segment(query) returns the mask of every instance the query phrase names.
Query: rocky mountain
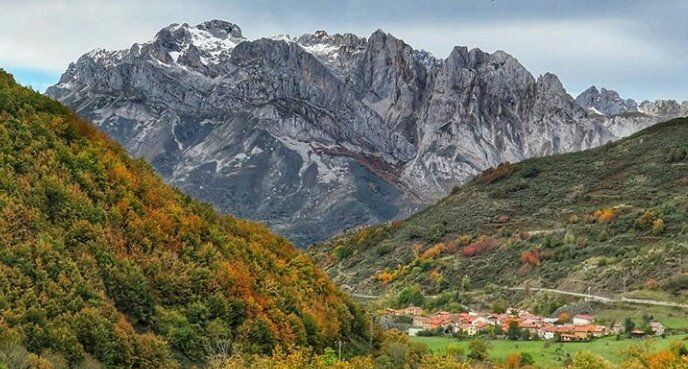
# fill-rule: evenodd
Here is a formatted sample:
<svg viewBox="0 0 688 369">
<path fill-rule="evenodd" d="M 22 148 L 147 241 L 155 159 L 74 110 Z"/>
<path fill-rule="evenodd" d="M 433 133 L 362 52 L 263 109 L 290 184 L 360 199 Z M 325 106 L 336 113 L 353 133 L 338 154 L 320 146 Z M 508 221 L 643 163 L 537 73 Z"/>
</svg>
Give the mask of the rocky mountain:
<svg viewBox="0 0 688 369">
<path fill-rule="evenodd" d="M 456 46 L 446 59 L 439 59 L 379 29 L 366 39 L 352 34 L 330 35 L 323 31 L 294 38 L 285 35 L 247 41 L 236 24 L 215 20 L 194 26 L 174 24 L 161 30 L 153 40 L 121 51 L 93 50 L 69 66 L 57 85 L 48 89 L 47 94 L 74 109 L 124 145 L 131 154 L 147 159 L 166 180 L 186 193 L 215 205 L 218 210 L 262 221 L 300 245 L 307 245 L 350 227 L 381 222 L 409 214 L 433 202 L 476 173 L 505 161 L 516 162 L 530 157 L 586 149 L 622 137 L 656 122 L 660 118 L 648 114 L 612 115 L 589 112 L 569 95 L 553 73 L 534 78 L 515 58 L 502 51 L 491 53 Z M 661 112 L 660 106 L 647 110 Z"/>
<path fill-rule="evenodd" d="M 589 109 L 592 111 L 601 115 L 616 115 L 629 112 L 640 112 L 638 104 L 634 99 L 622 99 L 617 91 L 604 89 L 598 90 L 596 86 L 591 86 L 590 88 L 580 94 L 576 99 L 579 105 Z"/>
<path fill-rule="evenodd" d="M 486 170 L 439 201 L 406 219 L 348 231 L 330 240 L 310 247 L 308 251 L 340 286 L 358 293 L 395 297 L 417 290 L 434 297 L 434 301 L 468 303 L 472 294 L 463 294 L 467 290 L 483 290 L 488 294 L 500 287 L 521 287 L 525 285 L 604 295 L 645 296 L 664 301 L 684 301 L 688 295 L 688 275 L 685 268 L 688 262 L 688 196 L 684 188 L 688 180 L 688 118 L 679 118 L 653 126 L 610 144 L 584 151 L 531 159 Z"/>
<path fill-rule="evenodd" d="M 638 102 L 632 99 L 625 99 L 621 98 L 618 92 L 604 88 L 598 90 L 596 86 L 592 86 L 575 98 L 576 102 L 591 113 L 605 116 L 632 115 L 639 113 L 650 116 L 662 118 L 668 118 L 679 117 L 688 115 L 688 101 L 680 103 L 674 100 L 659 100 Z"/>
</svg>

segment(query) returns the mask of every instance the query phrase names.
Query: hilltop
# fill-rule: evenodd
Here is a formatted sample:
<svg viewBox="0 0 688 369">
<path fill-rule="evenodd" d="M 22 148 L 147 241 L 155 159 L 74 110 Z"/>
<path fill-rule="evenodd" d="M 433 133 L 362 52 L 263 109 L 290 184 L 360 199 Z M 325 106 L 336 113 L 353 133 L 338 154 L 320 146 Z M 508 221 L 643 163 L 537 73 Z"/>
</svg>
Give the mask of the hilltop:
<svg viewBox="0 0 688 369">
<path fill-rule="evenodd" d="M 358 292 L 374 294 L 399 291 L 413 287 L 431 295 L 440 293 L 460 301 L 461 291 L 517 286 L 560 288 L 564 290 L 605 294 L 613 293 L 685 301 L 688 283 L 686 268 L 688 261 L 688 192 L 685 187 L 688 182 L 688 120 L 681 118 L 659 124 L 619 141 L 586 151 L 527 160 L 517 164 L 504 163 L 483 172 L 430 207 L 405 220 L 347 232 L 309 250 L 337 283 Z"/>
<path fill-rule="evenodd" d="M 24 367 L 48 368 L 63 362 L 72 366 L 120 368 L 174 368 L 204 362 L 209 356 L 236 352 L 269 353 L 276 347 L 308 346 L 318 351 L 340 339 L 355 347 L 356 342 L 368 342 L 369 322 L 357 305 L 340 292 L 306 255 L 259 224 L 217 214 L 210 206 L 196 201 L 165 184 L 144 161 L 130 159 L 123 148 L 57 102 L 16 84 L 11 76 L 0 69 L 0 363 L 26 363 Z"/>
</svg>

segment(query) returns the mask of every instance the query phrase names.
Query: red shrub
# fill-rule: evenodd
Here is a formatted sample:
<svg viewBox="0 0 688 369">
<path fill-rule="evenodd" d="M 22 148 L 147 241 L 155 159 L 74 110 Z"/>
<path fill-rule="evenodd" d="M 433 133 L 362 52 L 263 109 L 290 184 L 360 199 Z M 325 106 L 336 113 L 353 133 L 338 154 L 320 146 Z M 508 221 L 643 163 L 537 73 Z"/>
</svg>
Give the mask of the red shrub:
<svg viewBox="0 0 688 369">
<path fill-rule="evenodd" d="M 495 239 L 489 236 L 485 236 L 480 238 L 479 240 L 468 245 L 461 250 L 462 255 L 469 257 L 477 256 L 485 252 L 495 248 L 499 246 L 499 242 Z"/>
</svg>

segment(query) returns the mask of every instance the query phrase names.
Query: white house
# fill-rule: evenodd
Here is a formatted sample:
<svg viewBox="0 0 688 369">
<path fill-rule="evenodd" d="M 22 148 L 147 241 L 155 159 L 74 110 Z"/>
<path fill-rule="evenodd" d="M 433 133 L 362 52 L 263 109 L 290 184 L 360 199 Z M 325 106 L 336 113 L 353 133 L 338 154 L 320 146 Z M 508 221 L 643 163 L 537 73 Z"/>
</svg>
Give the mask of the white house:
<svg viewBox="0 0 688 369">
<path fill-rule="evenodd" d="M 654 321 L 650 323 L 650 326 L 655 336 L 661 336 L 665 334 L 666 330 L 665 325 L 664 327 L 662 323 L 655 321 Z"/>
<path fill-rule="evenodd" d="M 573 317 L 573 324 L 579 326 L 589 325 L 593 323 L 595 319 L 592 315 L 582 314 L 578 314 Z"/>
<path fill-rule="evenodd" d="M 424 330 L 421 328 L 409 328 L 408 331 L 408 335 L 411 336 L 417 336 L 418 332 L 420 332 Z"/>
</svg>

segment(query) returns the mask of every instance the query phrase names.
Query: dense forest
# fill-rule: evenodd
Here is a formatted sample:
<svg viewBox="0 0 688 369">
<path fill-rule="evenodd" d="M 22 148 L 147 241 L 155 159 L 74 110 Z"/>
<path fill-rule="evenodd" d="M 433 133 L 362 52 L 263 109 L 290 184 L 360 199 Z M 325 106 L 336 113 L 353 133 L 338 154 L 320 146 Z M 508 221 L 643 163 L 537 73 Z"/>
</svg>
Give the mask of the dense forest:
<svg viewBox="0 0 688 369">
<path fill-rule="evenodd" d="M 22 361 L 16 367 L 50 367 L 59 363 L 72 367 L 145 368 L 172 368 L 205 362 L 209 357 L 236 353 L 271 354 L 276 347 L 306 346 L 318 352 L 342 339 L 350 352 L 373 343 L 370 323 L 363 311 L 328 280 L 309 258 L 259 224 L 217 214 L 210 206 L 193 200 L 165 184 L 144 161 L 129 158 L 124 149 L 55 101 L 16 84 L 11 75 L 0 70 L 0 343 L 0 366 Z"/>
</svg>

